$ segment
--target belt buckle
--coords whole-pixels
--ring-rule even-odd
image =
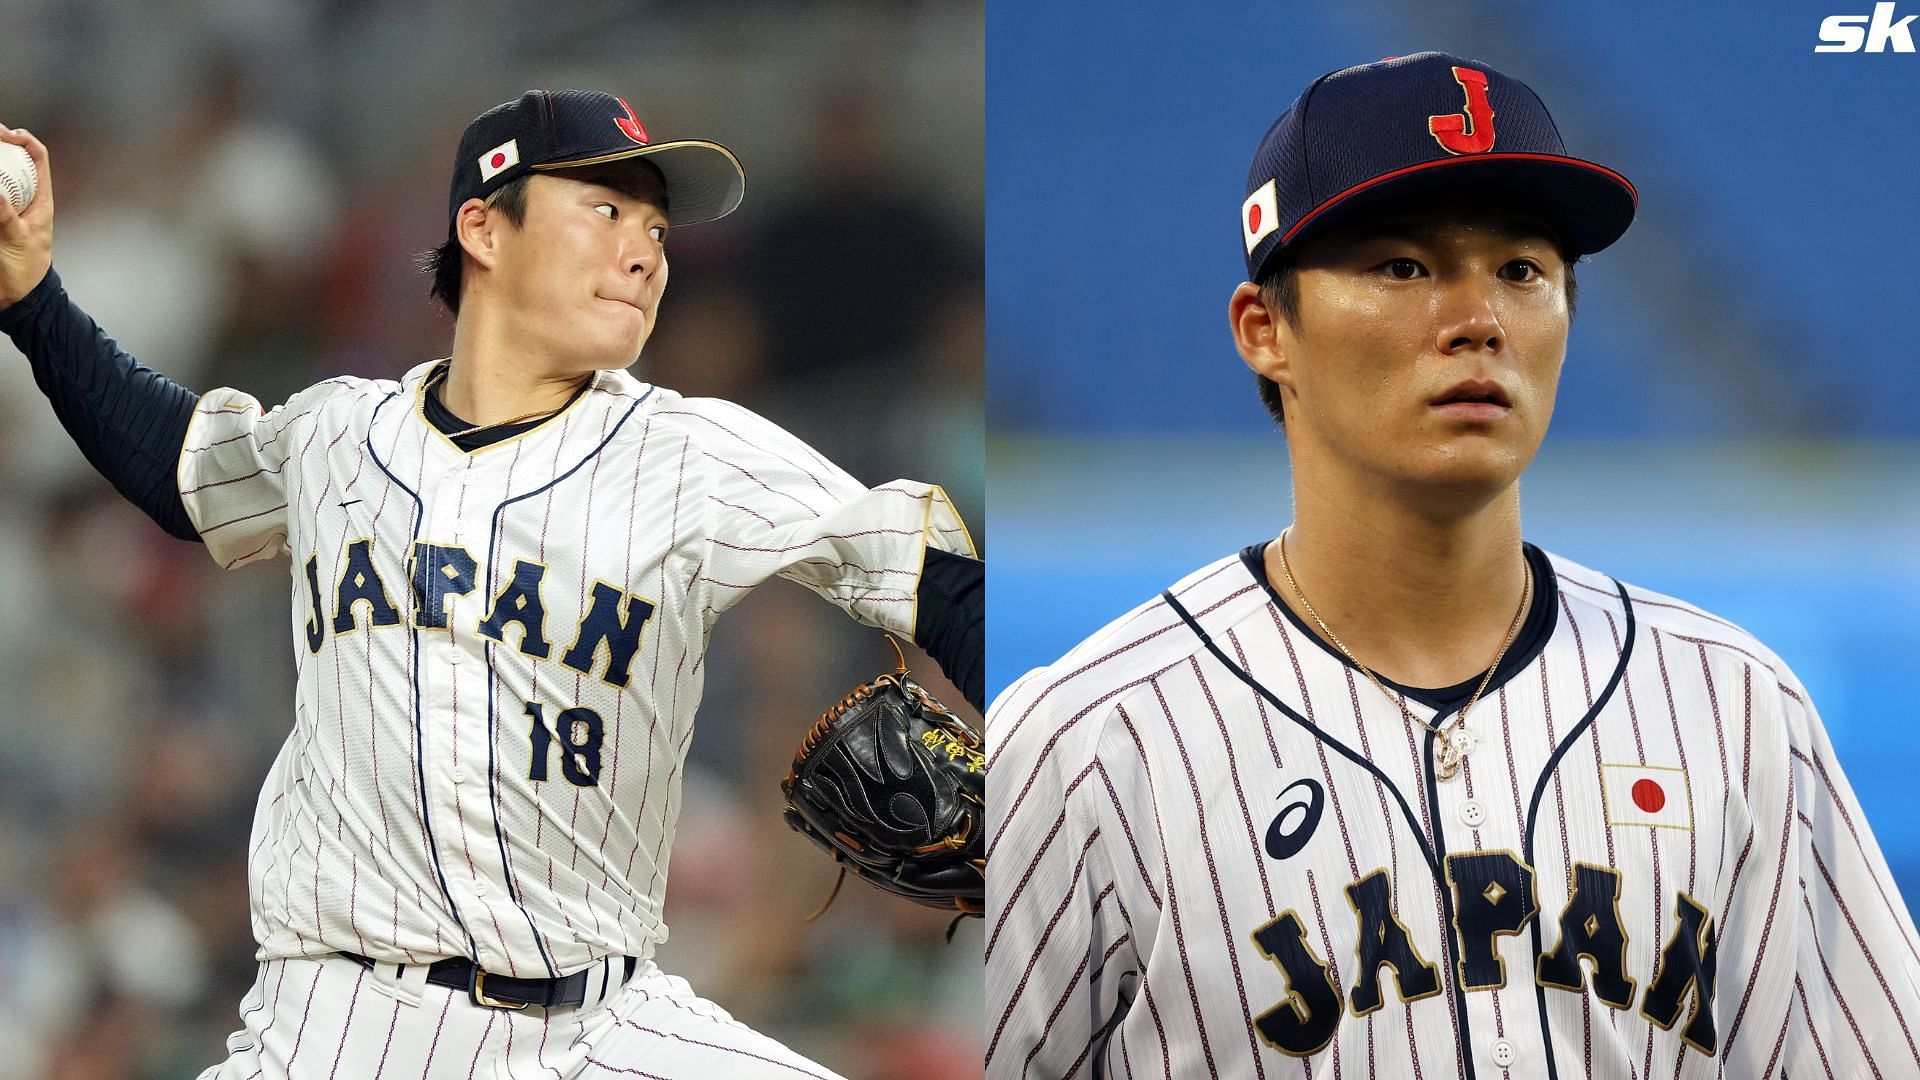
[[[470,989],[470,998],[474,1004],[484,1007],[503,1010],[521,1010],[526,1008],[527,1004],[523,1002],[510,1002],[488,997],[484,991],[484,981],[487,973],[476,963]]]

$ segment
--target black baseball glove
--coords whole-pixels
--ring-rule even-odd
[[[980,735],[908,676],[903,657],[898,668],[854,689],[823,715],[803,741],[781,786],[787,801],[785,820],[832,856],[842,867],[885,891],[931,907],[974,916],[983,915],[985,860],[983,835],[985,761]]]

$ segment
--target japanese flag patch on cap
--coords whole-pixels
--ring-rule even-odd
[[[478,159],[482,184],[488,181],[519,162],[520,158],[516,139],[509,140],[481,154]]]
[[[1243,205],[1241,223],[1246,251],[1250,254],[1261,241],[1278,227],[1279,219],[1276,204],[1276,192],[1274,180],[1269,179],[1249,195]]]
[[[1690,791],[1684,770],[1674,767],[1615,764],[1603,764],[1604,784],[1603,793],[1608,824],[1615,826],[1647,826],[1691,830],[1693,826]]]

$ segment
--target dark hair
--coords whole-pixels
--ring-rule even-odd
[[[1300,323],[1298,279],[1298,263],[1292,256],[1282,255],[1275,258],[1267,268],[1261,280],[1257,283],[1260,299],[1270,313],[1276,314],[1290,326],[1297,327]],[[1255,372],[1256,387],[1259,398],[1277,424],[1284,425],[1284,413],[1280,389],[1277,383],[1260,372]]]
[[[1301,323],[1297,258],[1282,254],[1274,259],[1257,284],[1261,301],[1270,312],[1277,314],[1289,325],[1297,328]],[[1284,424],[1284,415],[1279,385],[1260,372],[1255,372],[1257,395],[1276,423]],[[1566,271],[1565,287],[1569,317],[1573,317],[1577,307],[1578,286],[1575,268],[1577,256],[1563,250],[1562,254]]]
[[[464,253],[456,236],[450,236],[444,244],[421,255],[417,261],[421,269],[429,275],[431,280],[429,295],[446,307],[450,314],[457,316],[459,312]],[[526,209],[526,188],[532,174],[527,173],[507,183],[490,198],[489,205],[498,209],[516,228],[524,224]]]
[[[611,163],[567,169],[562,178],[609,187],[631,198],[657,203],[663,210],[667,209],[664,177],[652,162],[636,161],[642,168],[635,168],[627,163]],[[416,263],[430,278],[429,295],[457,317],[460,305],[464,252],[456,237],[450,236],[445,243],[419,256]],[[526,173],[505,184],[488,199],[488,205],[498,210],[517,228],[525,224],[527,205],[527,185],[533,174]]]

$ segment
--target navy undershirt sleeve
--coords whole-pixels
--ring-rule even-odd
[[[0,310],[0,333],[6,334],[29,360],[35,380],[84,456],[120,493],[176,538],[200,540],[178,492],[176,466],[199,395],[140,364],[123,350],[65,293],[56,274],[50,270],[42,282],[23,299]]]
[[[984,710],[984,562],[979,560],[928,547],[918,590],[915,643],[927,651],[975,709]]]

